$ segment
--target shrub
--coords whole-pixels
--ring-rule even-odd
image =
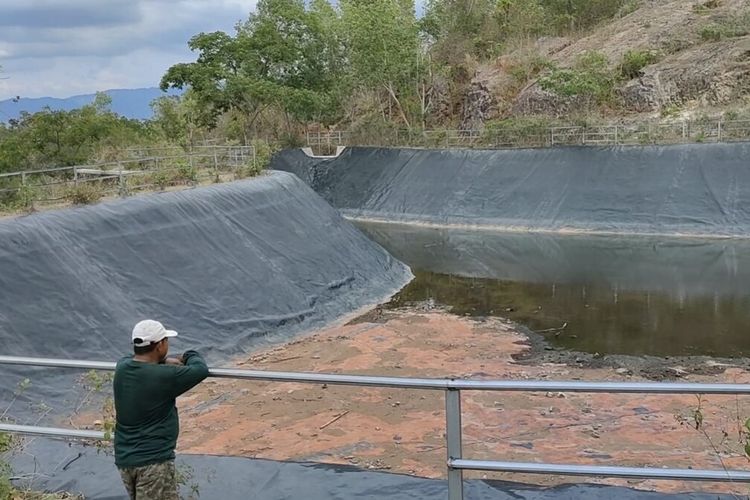
[[[509,68],[508,72],[518,84],[523,85],[533,78],[537,76],[543,71],[549,69],[553,69],[553,66],[549,59],[538,54],[534,54],[529,57],[524,59],[519,62],[515,63]]]
[[[0,208],[12,211],[22,210],[27,211],[33,211],[34,207],[34,202],[37,195],[36,190],[30,186],[26,185],[16,185],[14,186],[8,186],[9,191],[0,194]]]
[[[549,129],[557,123],[553,120],[542,117],[527,117],[523,118],[512,118],[488,122],[485,126],[482,137],[482,141],[486,144],[494,146],[500,146],[507,143],[522,146],[529,146],[533,147],[546,145]]]
[[[67,197],[72,203],[79,205],[95,203],[101,199],[103,195],[102,188],[100,184],[92,182],[87,182],[76,185],[69,190]]]
[[[567,69],[554,68],[550,74],[540,79],[540,84],[543,89],[564,97],[587,96],[592,97],[598,103],[608,102],[613,98],[615,81],[612,73],[608,68],[608,58],[599,52],[591,51],[580,56],[574,67]]]
[[[720,6],[719,0],[708,0],[702,3],[694,4],[692,8],[695,13],[702,14],[707,12]]]
[[[629,80],[635,78],[640,75],[642,69],[647,66],[656,62],[658,59],[657,55],[653,52],[648,50],[629,50],[624,55],[619,67],[619,72],[622,78]]]
[[[254,177],[260,175],[269,165],[274,152],[273,147],[266,141],[262,139],[256,139],[251,142],[254,149],[254,156],[248,160],[247,164],[236,172],[236,178]]]
[[[155,185],[161,190],[163,190],[170,185],[171,185],[172,181],[169,174],[163,170],[159,169],[151,175],[151,182]]]
[[[716,24],[712,24],[704,27],[700,30],[700,36],[702,40],[707,41],[720,41],[725,36],[724,31],[720,25]]]
[[[198,178],[198,173],[196,168],[192,165],[187,162],[183,161],[179,161],[177,164],[177,171],[175,180],[181,180],[186,182],[191,183],[197,182]]]
[[[719,41],[723,39],[739,37],[750,34],[750,10],[739,15],[731,17],[727,17],[708,25],[704,26],[699,33],[702,40],[707,41]]]

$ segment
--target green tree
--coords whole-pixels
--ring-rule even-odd
[[[137,121],[120,117],[109,110],[109,98],[103,94],[99,94],[93,103],[71,111],[55,111],[48,109],[32,114],[23,112],[19,118],[10,121],[9,126],[3,128],[0,144],[0,171],[17,171],[26,169],[73,165],[85,163],[92,159],[95,154],[107,148],[122,148],[148,138],[147,126]]]
[[[386,99],[383,108],[384,116],[386,107],[390,113],[394,106],[400,118],[407,127],[411,127],[406,100],[414,97],[422,77],[421,71],[425,66],[420,64],[423,59],[419,44],[418,27],[415,16],[413,1],[401,0],[341,0],[342,18],[346,33],[350,61],[355,85],[359,87],[385,93]]]
[[[231,110],[239,110],[247,119],[246,127],[253,133],[258,117],[268,108],[280,109],[288,119],[326,122],[335,119],[340,110],[341,94],[339,80],[343,71],[342,44],[336,32],[337,15],[328,2],[315,0],[308,10],[303,0],[261,0],[247,21],[237,25],[235,37],[222,32],[202,33],[192,38],[189,43],[190,49],[199,54],[196,62],[172,66],[161,80],[161,88],[190,88],[213,125],[221,114]]]
[[[191,90],[180,96],[164,96],[154,100],[151,105],[154,114],[150,124],[170,143],[177,144],[187,150],[194,145],[195,139],[201,128],[202,118],[198,103]]]

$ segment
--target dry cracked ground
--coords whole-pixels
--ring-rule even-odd
[[[179,446],[180,453],[234,455],[279,460],[327,462],[429,477],[445,476],[444,403],[442,392],[209,379],[179,401],[183,429]],[[464,456],[472,458],[606,465],[746,469],[749,461],[744,457],[742,425],[750,413],[750,398],[715,396],[699,398],[691,395],[659,396],[605,394],[462,392]],[[478,320],[414,308],[367,315],[350,323],[321,330],[281,346],[271,348],[235,363],[236,367],[264,370],[445,378],[628,381],[641,380],[620,370],[572,367],[558,364],[522,364],[513,358],[530,349],[526,336],[510,323],[498,318]],[[747,495],[746,485],[591,479],[586,482],[617,484],[658,491],[721,491]],[[750,383],[750,372],[730,366],[717,375],[685,375],[686,381]],[[549,476],[490,475],[478,472],[467,477],[489,477],[547,485],[584,480]],[[694,412],[699,406],[704,424],[696,430]]]

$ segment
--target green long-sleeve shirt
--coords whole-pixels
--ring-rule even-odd
[[[113,383],[116,418],[114,445],[115,453],[115,462],[118,467],[138,467],[170,460],[176,456],[174,452],[179,432],[179,420],[175,401],[177,397],[192,388],[208,376],[208,368],[202,357],[196,351],[188,351],[183,355],[184,366],[158,364],[135,361],[132,356],[122,358],[117,364]]]

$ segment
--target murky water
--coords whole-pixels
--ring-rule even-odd
[[[668,356],[673,355],[750,356],[750,241],[734,240],[663,239],[650,237],[616,237],[498,233],[484,231],[450,230],[379,224],[359,224],[364,231],[414,270],[416,279],[394,298],[395,305],[427,300],[450,306],[457,314],[505,316],[545,335],[553,343],[571,349],[594,353]]]

